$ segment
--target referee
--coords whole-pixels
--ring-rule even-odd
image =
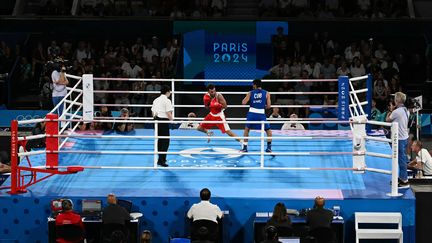
[[[161,90],[161,95],[153,101],[152,108],[151,108],[154,119],[164,121],[173,120],[173,109],[171,101],[169,98],[171,94],[171,90],[169,86],[164,85]],[[169,127],[169,123],[159,123],[154,125],[158,127],[158,136],[170,136]],[[159,138],[157,146],[159,152],[167,152],[169,145],[169,138]],[[158,154],[158,160],[157,164],[163,167],[168,167],[167,160],[166,161],[167,154]]]

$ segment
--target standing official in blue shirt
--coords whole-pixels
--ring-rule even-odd
[[[262,89],[262,81],[259,79],[255,79],[253,82],[253,90],[249,92],[246,96],[242,101],[243,105],[250,104],[249,112],[247,114],[247,121],[266,121],[265,109],[269,109],[271,106],[271,102],[270,95],[267,91]],[[268,123],[264,123],[264,129],[268,137],[267,141],[267,145],[266,152],[272,152],[271,147],[271,142],[272,132]],[[244,132],[244,137],[248,137],[250,129],[261,130],[261,124],[246,124]],[[248,152],[247,146],[249,140],[245,139],[241,152]]]

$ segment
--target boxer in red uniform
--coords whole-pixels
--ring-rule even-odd
[[[204,121],[223,121],[223,123],[202,123],[197,127],[198,131],[205,133],[209,136],[213,136],[213,132],[207,130],[215,126],[219,128],[223,134],[225,133],[232,137],[234,137],[238,142],[242,143],[242,140],[238,138],[236,134],[232,132],[227,122],[226,121],[225,116],[223,110],[227,107],[227,103],[222,94],[216,92],[215,84],[208,84],[207,89],[208,93],[203,96],[203,101],[206,108],[210,110],[209,114],[204,118]]]

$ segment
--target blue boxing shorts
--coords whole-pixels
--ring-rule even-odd
[[[247,121],[266,121],[266,115],[264,114],[255,113],[251,112],[248,112],[247,115]],[[246,123],[246,127],[250,129],[257,130],[261,130],[261,124],[250,124]],[[264,125],[264,130],[269,130],[270,128],[270,124],[266,123]]]

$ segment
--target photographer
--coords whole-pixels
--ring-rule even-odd
[[[54,107],[57,106],[66,95],[67,91],[66,87],[69,83],[68,79],[66,77],[66,69],[63,63],[57,63],[56,66],[51,74],[51,78],[53,83],[52,98],[53,103]],[[64,104],[63,104],[58,107],[57,112],[57,113],[59,117],[62,115],[63,111]]]

